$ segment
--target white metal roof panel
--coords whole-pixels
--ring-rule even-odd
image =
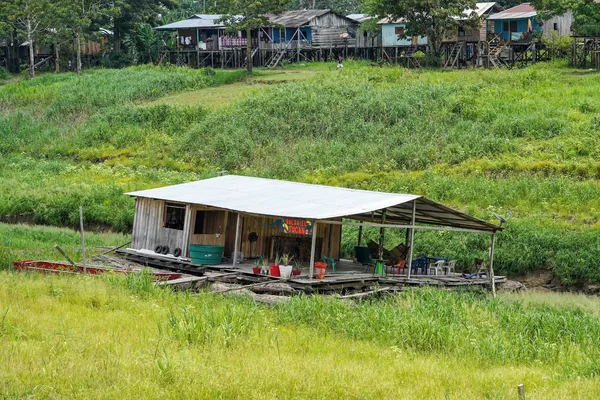
[[[373,211],[410,201],[421,196],[366,191],[260,178],[229,175],[225,176],[127,194],[134,196],[147,197],[164,200],[204,205],[254,214],[292,217],[310,219],[327,219]]]
[[[128,193],[128,195],[168,201],[202,205],[251,214],[269,216],[321,220],[343,217],[350,217],[363,220],[375,220],[380,218],[382,209],[387,209],[387,222],[408,223],[412,216],[412,201],[417,199],[417,222],[488,231],[498,230],[496,226],[417,195],[378,192],[243,176],[228,175],[188,183]]]
[[[197,14],[187,19],[175,22],[154,28],[154,29],[159,30],[195,29],[198,28],[211,29],[215,29],[224,28],[224,24],[220,22],[216,22],[223,16],[219,14]],[[241,19],[241,16],[236,16],[234,17]]]

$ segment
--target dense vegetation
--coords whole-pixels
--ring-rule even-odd
[[[223,297],[206,293],[194,296],[163,291],[153,286],[146,276],[115,277],[45,276],[1,272],[0,281],[0,395],[4,398],[40,397],[45,398],[331,398],[516,399],[516,385],[525,384],[528,399],[568,398],[595,399],[600,393],[597,378],[599,371],[599,300],[580,296],[546,295],[543,300],[535,295],[491,297],[432,290],[412,290],[389,298],[354,304],[332,299],[300,297],[274,307],[259,306],[248,298]]]
[[[144,103],[171,92],[191,90],[243,79],[242,73],[206,70],[143,68],[89,71],[80,78],[69,75],[47,75],[35,80],[0,86],[0,168],[3,174],[0,193],[0,216],[18,216],[41,224],[77,225],[77,205],[84,204],[87,222],[127,232],[132,222],[132,200],[122,194],[126,191],[201,178],[225,169],[230,172],[378,190],[418,193],[492,221],[491,213],[513,214],[498,242],[497,265],[501,273],[522,274],[537,268],[551,268],[564,283],[600,282],[597,261],[600,257],[600,232],[598,225],[600,191],[599,128],[600,83],[596,74],[567,69],[559,65],[540,64],[521,71],[413,71],[390,67],[378,68],[349,62],[343,71],[324,69],[309,80],[264,86],[227,106],[214,109],[202,104],[189,106]],[[482,236],[442,233],[418,233],[415,250],[460,258],[462,268],[469,268],[471,258],[487,254],[488,240]],[[351,252],[355,236],[349,228],[344,243],[345,252]],[[401,240],[390,233],[390,246]]]

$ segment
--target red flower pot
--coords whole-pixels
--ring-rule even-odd
[[[270,264],[270,275],[276,277],[280,277],[280,272],[279,265],[274,264]]]
[[[293,270],[292,272],[293,276],[297,276],[301,274],[301,270]]]
[[[260,275],[261,269],[260,267],[259,267],[253,267],[252,269],[253,273],[258,275],[259,273]]]

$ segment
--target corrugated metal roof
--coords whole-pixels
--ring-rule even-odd
[[[381,19],[376,23],[379,24],[392,24],[405,23],[408,21],[404,18],[398,18],[394,19],[390,17],[386,17]]]
[[[281,25],[285,27],[298,27],[308,25],[313,18],[319,17],[330,12],[330,9],[325,9],[321,10],[298,10],[288,11],[270,18],[270,21],[275,24]]]
[[[475,9],[466,9],[463,11],[463,15],[459,17],[454,18],[458,20],[466,19],[470,19],[474,13],[479,17],[483,16],[486,13],[492,8],[495,7],[501,8],[498,3],[494,2],[484,2],[480,3],[476,3]],[[378,21],[378,24],[390,24],[405,23],[408,21],[404,18],[400,18],[394,19],[387,17]]]
[[[382,210],[386,209],[386,222],[391,223],[410,223],[412,216],[412,201],[417,200],[417,222],[491,232],[499,228],[496,226],[417,195],[378,192],[251,177],[229,175],[220,177],[165,187],[128,193],[128,195],[168,201],[202,205],[244,213],[276,217],[286,217],[317,220],[326,220],[334,218],[345,217],[366,221],[377,221],[381,219]]]
[[[223,28],[224,24],[216,21],[223,17],[222,15],[216,14],[196,14],[190,18],[154,28],[154,29],[159,30],[166,30],[189,29],[203,28],[208,29],[216,29]],[[235,16],[235,18],[240,18],[241,20],[242,16]]]
[[[487,18],[489,20],[510,20],[527,18],[531,18],[537,16],[537,13],[534,7],[529,3],[524,3],[519,5],[503,11],[492,15]]]
[[[363,22],[378,17],[371,16],[368,14],[362,14],[358,13],[356,14],[350,14],[346,16],[348,18],[356,22],[361,23]]]
[[[487,13],[488,11],[494,7],[498,7],[499,9],[503,9],[495,2],[484,2],[480,3],[476,3],[475,9],[466,9],[463,13],[466,18],[470,18],[474,13],[477,17],[480,17]]]

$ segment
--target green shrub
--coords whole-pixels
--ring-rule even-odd
[[[544,39],[544,43],[548,51],[553,58],[567,58],[571,57],[572,51],[573,41],[567,36],[562,36],[553,30],[550,36]]]

